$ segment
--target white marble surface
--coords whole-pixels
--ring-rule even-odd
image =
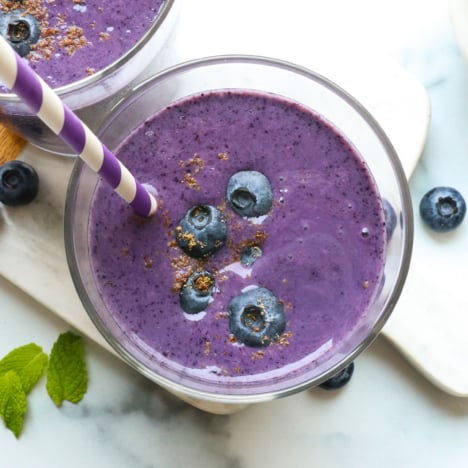
[[[447,395],[428,382],[382,337],[356,361],[356,370],[352,382],[342,391],[332,394],[316,389],[282,400],[251,407],[232,416],[207,415],[177,400],[144,379],[90,340],[86,340],[90,379],[89,391],[82,403],[57,410],[46,395],[43,382],[31,393],[23,436],[17,441],[11,433],[0,427],[0,467],[82,467],[215,467],[238,468],[298,466],[329,467],[466,467],[468,463],[468,400]],[[468,194],[468,143],[466,130],[468,123],[468,102],[465,98],[468,84],[468,69],[457,48],[449,19],[447,0],[395,0],[389,3],[372,0],[344,1],[290,0],[286,3],[275,0],[240,0],[236,2],[217,0],[185,0],[187,11],[196,7],[209,9],[220,20],[214,23],[209,15],[200,27],[204,39],[212,39],[205,49],[217,54],[220,34],[236,35],[239,41],[238,52],[263,53],[301,60],[306,49],[317,60],[325,49],[335,49],[338,55],[366,57],[371,61],[387,57],[395,59],[418,77],[428,90],[431,98],[433,116],[425,151],[411,181],[415,209],[422,194],[434,185],[451,184]],[[6,281],[0,278],[0,356],[19,345],[34,341],[48,350],[58,334],[70,327]],[[435,258],[433,266],[427,262],[435,287],[447,292],[446,308],[451,308],[451,292],[463,288],[461,281],[468,254],[463,249],[467,228],[444,239],[436,239],[421,226],[416,215],[416,259]],[[447,267],[455,256],[459,267],[454,274]],[[250,13],[245,17],[236,13],[238,8]],[[182,24],[194,17],[184,14]]]

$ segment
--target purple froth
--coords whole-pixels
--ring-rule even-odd
[[[86,141],[86,137],[85,130],[82,123],[79,119],[68,107],[64,106],[64,124],[61,131],[59,135],[69,146],[79,154],[83,151]]]
[[[16,56],[17,68],[17,77],[13,86],[12,91],[22,98],[34,114],[38,112],[42,104],[43,100],[42,86],[36,75],[28,65],[27,62],[18,55]]]

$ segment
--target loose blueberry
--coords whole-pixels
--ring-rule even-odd
[[[202,271],[193,273],[187,280],[184,285],[183,285],[179,294],[181,308],[187,313],[192,314],[198,313],[206,309],[211,301],[212,301],[215,282],[213,275],[209,272],[204,270]]]
[[[466,213],[466,204],[464,198],[456,189],[449,187],[435,187],[426,193],[421,200],[420,205],[420,214],[424,222],[433,230],[439,232],[446,232],[454,229],[462,223]]]
[[[387,199],[383,198],[382,203],[383,208],[385,217],[385,223],[387,238],[390,239],[395,229],[397,223],[397,219],[395,211],[393,207]]]
[[[253,265],[262,255],[262,250],[257,246],[250,246],[241,252],[241,256],[240,260],[242,265],[249,267]]]
[[[259,172],[255,171],[240,171],[231,176],[228,182],[226,194],[227,199],[232,209],[239,215],[245,217],[256,217],[264,215],[270,211],[273,201],[273,195],[270,183],[266,176]]]
[[[181,220],[176,228],[176,241],[180,248],[189,256],[200,259],[205,258],[215,253],[224,245],[227,235],[227,223],[223,214],[217,209],[210,205],[197,205],[190,209]]]
[[[30,46],[37,43],[40,37],[40,25],[38,21],[35,17],[21,9],[18,9],[0,14],[0,33],[10,44],[17,52],[22,57],[26,56],[31,50]]]
[[[0,202],[6,205],[13,206],[25,205],[31,202],[37,195],[39,187],[39,181],[38,176],[33,167],[26,163],[21,161],[11,161],[0,166]]]
[[[319,385],[319,387],[328,390],[336,390],[346,385],[350,380],[353,374],[354,370],[354,363],[352,362],[341,371],[338,374]]]
[[[229,327],[231,332],[237,340],[249,346],[258,347],[267,346],[282,334],[285,328],[286,322],[282,303],[275,297],[271,291],[265,288],[259,287],[260,288],[251,289],[233,298],[228,304],[229,322]]]

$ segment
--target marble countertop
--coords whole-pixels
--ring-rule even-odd
[[[58,410],[47,396],[43,385],[38,385],[31,393],[23,432],[19,441],[0,424],[0,466],[9,468],[102,467],[127,468],[186,467],[246,468],[295,466],[326,467],[440,467],[465,468],[468,464],[468,399],[450,396],[431,384],[382,336],[356,360],[356,369],[351,383],[338,393],[315,389],[280,400],[250,407],[231,416],[217,416],[204,413],[171,396],[132,370],[94,342],[86,337],[86,357],[90,374],[89,391],[79,405],[66,404]],[[336,56],[365,57],[370,61],[387,57],[398,62],[415,75],[428,91],[432,106],[432,118],[425,150],[410,182],[415,209],[423,193],[437,184],[453,185],[468,195],[468,138],[468,103],[465,98],[468,81],[468,67],[458,49],[452,29],[446,0],[396,0],[390,3],[371,0],[344,1],[290,0],[286,3],[278,0],[240,0],[233,2],[214,0],[185,0],[180,27],[196,18],[203,33],[200,54],[219,53],[216,38],[224,34],[238,37],[239,52],[262,53],[299,60],[307,53],[318,55],[336,50]],[[18,345],[35,342],[48,351],[59,334],[71,327],[0,276],[0,357]],[[433,267],[434,282],[444,284],[444,290],[464,287],[435,263]],[[426,233],[417,219],[415,246],[427,246]],[[451,243],[461,241],[450,236],[443,240],[440,256],[449,255]],[[183,44],[179,54],[168,58],[169,62],[185,58]],[[459,257],[461,271],[468,254],[463,252]]]

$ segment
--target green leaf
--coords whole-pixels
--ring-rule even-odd
[[[78,403],[83,397],[87,390],[88,378],[86,364],[84,360],[84,351],[82,338],[68,331],[67,333],[61,334],[55,343],[50,354],[49,365],[47,371],[47,383],[46,387],[49,395],[57,406],[61,406],[64,400],[74,403]]]
[[[23,426],[24,415],[27,409],[26,394],[23,389],[23,385],[20,378],[17,373],[11,370],[0,376],[0,414],[7,428],[11,430],[15,435],[18,438],[21,433]]]
[[[30,391],[40,378],[42,376],[48,360],[47,356],[38,345],[31,343],[24,346],[18,347],[6,355],[0,362],[0,377],[10,371],[14,371],[20,379],[23,389],[26,394],[30,392]]]

